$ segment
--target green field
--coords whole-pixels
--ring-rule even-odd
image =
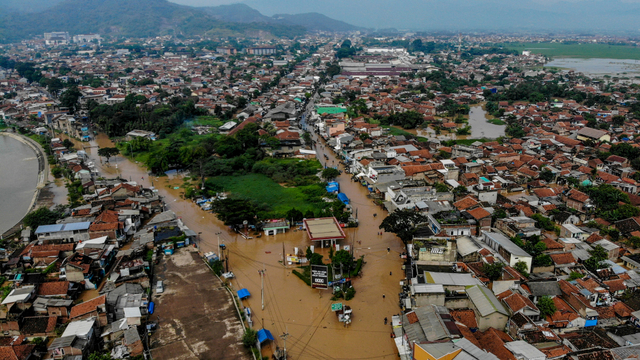
[[[567,44],[546,42],[547,43],[511,43],[497,44],[509,49],[521,52],[525,50],[529,50],[537,54],[541,54],[550,57],[592,58],[629,59],[640,60],[640,47],[632,46],[586,43],[582,44],[576,43],[571,43]]]
[[[233,195],[254,200],[260,203],[267,204],[273,211],[282,212],[295,208],[303,212],[310,210],[315,210],[313,205],[305,199],[308,197],[301,190],[305,187],[286,188],[280,185],[266,176],[261,174],[249,174],[241,176],[220,176],[209,178],[206,183],[212,183],[231,193]]]
[[[487,122],[488,122],[495,125],[506,125],[506,122],[505,122],[501,120],[496,118],[496,119],[487,120]]]

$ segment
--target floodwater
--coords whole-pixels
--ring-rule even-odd
[[[505,125],[497,125],[487,122],[491,118],[481,106],[474,106],[470,108],[469,119],[469,126],[471,126],[471,138],[477,139],[482,138],[494,139],[505,135]]]
[[[0,234],[8,230],[18,223],[27,212],[30,206],[37,187],[38,177],[38,162],[34,150],[27,145],[9,136],[0,136],[0,215]]]
[[[430,127],[425,128],[407,129],[401,129],[417,136],[424,137],[428,139],[447,140],[479,139],[482,138],[494,139],[505,135],[505,125],[495,125],[486,121],[493,118],[485,111],[481,105],[471,106],[468,118],[468,124],[459,124],[458,127],[471,126],[471,135],[458,135],[454,132],[451,133],[443,130],[440,135],[437,135],[434,129]]]
[[[546,64],[545,67],[555,67],[565,69],[570,69],[589,75],[622,75],[626,74],[635,76],[640,74],[640,60],[622,59],[594,58],[587,59],[575,58],[557,58]]]
[[[97,146],[113,146],[111,142],[103,133],[89,143],[82,143],[89,156],[106,178],[118,174],[123,178],[132,180],[147,186],[154,185],[165,199],[167,207],[181,216],[185,224],[200,235],[200,247],[203,252],[217,251],[219,232],[221,242],[227,246],[229,253],[229,268],[237,277],[231,282],[236,290],[245,288],[250,291],[252,297],[243,301],[243,305],[252,308],[254,329],[266,328],[272,332],[278,346],[283,347],[285,343],[279,336],[287,332],[286,348],[291,359],[398,359],[390,325],[384,325],[384,319],[400,312],[398,295],[403,277],[402,262],[399,255],[403,250],[402,242],[393,234],[378,235],[378,228],[386,213],[366,197],[368,191],[358,183],[351,181],[349,175],[345,173],[338,178],[342,191],[348,195],[360,221],[359,228],[345,229],[347,236],[346,244],[355,244],[355,257],[366,256],[361,278],[352,280],[357,293],[353,300],[342,302],[351,306],[353,310],[352,324],[345,328],[331,311],[331,291],[312,290],[280,263],[283,253],[293,253],[295,246],[303,252],[309,244],[305,231],[291,230],[285,234],[251,239],[246,239],[232,232],[211,213],[203,211],[191,201],[182,200],[179,195],[183,190],[173,188],[182,184],[182,179],[150,178],[144,168],[120,156],[110,159],[110,164],[102,164],[97,155]],[[264,280],[264,310],[261,309],[261,281],[259,273],[260,269],[266,269]],[[325,151],[329,157],[328,165],[339,164],[331,151]],[[269,345],[264,344],[262,353],[268,356],[270,352]],[[318,158],[324,161],[323,149],[318,149]],[[327,249],[321,250],[327,259]]]

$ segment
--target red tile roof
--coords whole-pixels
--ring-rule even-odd
[[[38,287],[37,295],[42,296],[56,296],[54,295],[62,296],[66,296],[68,292],[69,288],[69,281],[57,281],[55,282],[46,282],[42,284]]]
[[[456,321],[461,323],[465,325],[469,328],[478,328],[478,326],[475,315],[474,311],[470,309],[464,309],[460,310],[450,310],[450,314]]]
[[[105,304],[106,300],[106,295],[103,295],[83,303],[74,306],[71,310],[69,317],[71,319],[91,312],[96,310],[98,306]]]

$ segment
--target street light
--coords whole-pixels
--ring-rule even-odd
[[[219,259],[221,259],[220,244],[220,237],[219,235],[223,232],[218,232],[216,233],[215,233],[217,237],[218,243],[218,255]]]

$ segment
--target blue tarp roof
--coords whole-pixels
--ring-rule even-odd
[[[150,302],[148,308],[149,314],[153,314],[154,312],[155,305],[154,302]]]
[[[250,295],[249,291],[245,288],[246,289],[241,289],[237,291],[238,297],[241,299],[248,298]]]
[[[273,341],[275,339],[274,338],[269,330],[265,329],[262,329],[258,331],[257,335],[258,341],[262,344],[264,341],[269,340]]]

